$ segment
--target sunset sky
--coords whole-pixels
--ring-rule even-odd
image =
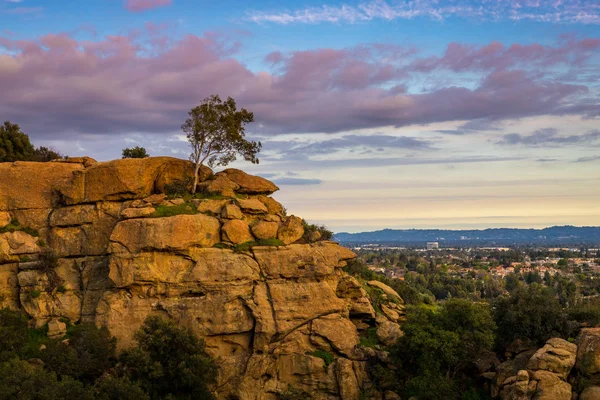
[[[189,110],[210,94],[229,96],[255,114],[255,122],[247,128],[248,137],[263,142],[259,166],[236,162],[233,166],[274,180],[282,189],[274,196],[293,213],[327,225],[335,231],[360,231],[387,228],[425,228],[544,227],[554,225],[600,225],[600,0],[374,0],[341,2],[326,0],[287,1],[123,0],[0,0],[0,119],[18,123],[36,145],[50,146],[69,156],[89,155],[101,161],[120,157],[122,147],[145,146],[150,154],[187,158],[190,151],[180,128]]]

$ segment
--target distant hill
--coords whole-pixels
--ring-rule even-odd
[[[512,244],[516,245],[537,244],[575,244],[600,245],[600,227],[554,226],[542,229],[501,228],[478,230],[453,230],[431,229],[385,229],[371,232],[351,233],[344,232],[335,234],[335,239],[343,243],[354,243],[417,244],[429,241],[435,241],[448,244]]]

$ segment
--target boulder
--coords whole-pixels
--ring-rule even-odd
[[[600,386],[589,386],[583,390],[579,397],[579,400],[600,400]]]
[[[49,209],[56,205],[59,200],[54,191],[58,185],[69,183],[73,177],[74,172],[83,170],[83,166],[79,164],[57,163],[19,162],[13,163],[0,163],[0,207],[0,211],[6,211],[20,209]]]
[[[61,337],[65,335],[67,331],[66,328],[67,328],[66,323],[62,322],[57,319],[51,319],[48,323],[48,329],[47,336],[51,338],[56,338]]]
[[[56,163],[61,163],[82,164],[85,168],[89,167],[97,163],[97,161],[96,160],[92,158],[87,156],[82,156],[84,157],[68,157],[64,159],[56,159],[51,161],[51,162]]]
[[[381,290],[387,295],[390,300],[394,300],[399,302],[404,305],[404,301],[396,291],[387,285],[379,281],[374,280],[366,282],[369,286],[377,288]]]
[[[143,208],[129,208],[125,209],[121,212],[121,216],[126,219],[136,218],[140,218],[149,216],[155,212],[155,208],[151,207],[147,207]]]
[[[583,328],[578,336],[577,343],[578,346],[576,367],[583,375],[590,376],[600,372],[600,328]]]
[[[376,333],[378,339],[386,346],[390,346],[396,343],[404,334],[401,329],[400,325],[396,323],[386,320],[378,326]]]
[[[222,208],[221,213],[221,217],[227,219],[242,219],[243,215],[240,209],[237,205],[233,204],[227,204]]]
[[[204,213],[211,213],[215,215],[219,215],[224,205],[230,201],[228,200],[203,199],[202,200],[198,200],[197,211]]]
[[[540,370],[533,373],[533,379],[537,382],[535,394],[534,398],[537,400],[571,400],[572,394],[572,389],[570,384],[560,379],[559,375],[546,371]]]
[[[304,230],[303,226],[302,219],[295,216],[289,216],[280,224],[277,237],[285,244],[290,244],[295,242],[302,238],[304,234]]]
[[[560,338],[552,338],[547,341],[545,345],[532,356],[527,365],[527,369],[534,370],[545,370],[555,373],[565,380],[575,364],[577,349],[576,345]]]
[[[354,253],[348,249],[337,245],[331,242],[321,242],[323,243],[309,245],[297,244],[289,245],[284,247],[268,246],[257,246],[253,248],[254,256],[264,273],[269,279],[290,278],[321,278],[333,274],[335,269],[344,266],[344,261],[355,257]]]
[[[12,220],[10,215],[8,212],[4,211],[0,211],[0,229],[4,228],[5,227],[10,224],[11,220]]]
[[[114,253],[123,249],[131,253],[138,253],[144,250],[178,250],[187,249],[193,246],[204,247],[211,247],[220,240],[220,225],[218,219],[202,214],[195,215],[177,215],[169,217],[157,218],[131,219],[119,222],[114,229],[110,238],[111,244],[109,252]]]
[[[193,165],[190,161],[167,157],[148,157],[150,158],[137,159],[131,158],[97,163],[86,169],[75,171],[72,181],[58,189],[67,205],[103,201],[119,201],[131,199],[140,199],[145,198],[157,192],[164,193],[168,186],[180,182],[189,181],[193,173]]]
[[[230,242],[236,244],[240,244],[248,242],[254,241],[254,238],[250,232],[250,229],[247,223],[241,220],[229,220],[223,224],[222,231],[222,240],[226,242]]]
[[[249,199],[237,199],[236,202],[241,210],[245,213],[252,214],[264,214],[268,212],[267,208],[262,202],[255,198]]]
[[[325,338],[330,345],[337,351],[349,357],[353,355],[355,347],[359,344],[359,337],[356,328],[352,322],[338,314],[333,314],[324,317],[318,318],[312,321],[311,330],[311,335],[317,335]]]
[[[215,178],[202,183],[198,185],[198,190],[212,195],[218,195],[226,197],[235,197],[235,192],[239,189],[239,185],[232,181],[225,175],[221,174],[217,174]]]
[[[254,225],[252,227],[252,232],[254,236],[258,239],[264,239],[262,240],[272,239],[276,238],[279,226],[280,225],[276,222],[259,221]]]
[[[271,197],[262,195],[261,195],[256,198],[260,201],[265,205],[269,214],[277,215],[279,216],[283,216],[284,212],[284,208],[281,204]]]
[[[238,169],[229,168],[218,174],[226,174],[228,178],[239,186],[238,193],[249,194],[264,194],[268,195],[271,194],[279,189],[274,183],[262,177],[250,175]]]

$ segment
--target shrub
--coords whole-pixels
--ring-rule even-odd
[[[107,378],[102,378],[96,383],[95,388],[94,396],[96,400],[149,400],[150,398],[141,388],[139,384],[133,383],[126,377],[114,377],[108,376]]]
[[[303,219],[302,221],[304,232],[303,238],[307,243],[323,240],[330,240],[333,236],[333,232],[329,230],[323,225],[308,224],[308,222]]]
[[[3,362],[15,357],[23,351],[27,342],[28,332],[28,324],[26,319],[23,314],[6,308],[0,309],[0,362]]]
[[[139,383],[144,390],[154,399],[162,399],[171,396],[178,399],[215,399],[208,388],[216,381],[216,367],[205,351],[204,342],[196,337],[189,329],[181,327],[170,321],[154,316],[147,318],[141,328],[133,335],[138,344],[138,348],[127,350],[121,354],[119,369],[121,375]]]
[[[373,348],[380,344],[379,340],[376,333],[377,332],[377,328],[375,327],[371,327],[366,330],[366,332],[365,336],[360,337],[360,344],[362,347],[366,347]]]
[[[34,289],[32,290],[31,290],[29,294],[30,298],[34,299],[40,297],[41,293],[40,290]]]
[[[142,147],[136,146],[137,147],[130,148],[126,148],[122,150],[122,157],[123,159],[130,158],[145,158],[149,157],[149,155],[146,150],[146,149]]]

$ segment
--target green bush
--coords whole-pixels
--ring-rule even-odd
[[[333,232],[328,229],[323,225],[309,224],[306,220],[302,220],[304,231],[303,239],[308,243],[316,241],[314,238],[316,233],[320,234],[316,236],[320,237],[316,240],[331,240],[333,236]]]
[[[28,324],[26,318],[20,313],[6,308],[0,309],[0,362],[3,362],[15,357],[23,351],[27,343],[28,331]]]
[[[366,331],[363,336],[360,337],[360,345],[363,347],[373,348],[379,345],[380,345],[380,343],[376,333],[378,328],[374,327],[369,327]]]
[[[205,351],[204,342],[196,337],[189,329],[181,327],[170,321],[154,316],[147,318],[141,328],[133,335],[138,344],[137,348],[127,350],[121,354],[118,370],[120,374],[134,382],[139,382],[142,388],[154,399],[174,398],[181,399],[215,399],[208,388],[216,381],[216,367]]]
[[[41,295],[41,294],[40,290],[34,289],[29,292],[29,294],[30,298],[34,299],[40,297]]]

